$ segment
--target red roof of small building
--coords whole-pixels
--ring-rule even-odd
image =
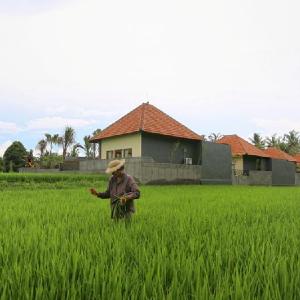
[[[293,162],[296,162],[296,159],[290,155],[279,149],[272,147],[270,147],[264,150],[264,152],[268,154],[271,158],[285,160]]]
[[[239,156],[248,155],[262,157],[270,157],[268,154],[261,150],[256,147],[237,135],[226,135],[221,138],[221,139],[217,141],[217,143],[222,144],[226,144],[231,146],[232,155],[235,156]]]
[[[111,137],[140,132],[140,131],[174,137],[195,140],[202,140],[203,138],[177,121],[154,106],[148,103],[144,103],[139,106],[112,124],[106,128],[100,133],[92,138],[90,141],[94,142]]]
[[[300,164],[300,153],[299,153],[295,155],[294,154],[295,161],[296,159],[297,164]]]

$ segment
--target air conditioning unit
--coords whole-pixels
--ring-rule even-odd
[[[184,160],[184,164],[188,165],[192,165],[192,158],[185,158]]]

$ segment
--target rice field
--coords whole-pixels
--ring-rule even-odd
[[[282,188],[276,187],[188,186],[141,186],[142,197],[136,201],[137,213],[130,223],[111,221],[108,201],[92,197],[87,190],[92,186],[103,191],[106,186],[105,178],[89,174],[71,185],[73,174],[56,188],[44,181],[24,180],[24,189],[19,174],[14,181],[5,180],[5,175],[0,175],[0,268],[0,299],[300,299],[300,187]]]

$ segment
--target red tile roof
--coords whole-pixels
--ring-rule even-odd
[[[294,157],[297,162],[297,164],[300,164],[300,153],[299,153],[295,155],[294,156]]]
[[[279,149],[272,147],[270,147],[264,150],[264,152],[268,154],[271,158],[285,160],[293,162],[296,162],[296,159],[290,155]]]
[[[226,144],[231,146],[232,155],[235,156],[239,156],[248,155],[262,157],[269,157],[269,155],[265,153],[261,150],[256,147],[240,137],[236,135],[226,135],[221,138],[221,139],[217,141],[217,143],[222,144]]]
[[[93,137],[90,141],[95,142],[103,139],[142,131],[150,133],[158,134],[162,135],[195,140],[202,140],[203,138],[166,114],[154,106],[148,103],[144,103],[139,106],[112,124],[106,128],[99,134]]]

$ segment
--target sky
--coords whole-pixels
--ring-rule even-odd
[[[28,150],[33,149],[45,133],[62,133],[65,126],[75,127],[77,141],[82,142],[83,136],[91,134],[97,128],[103,129],[142,103],[148,101],[199,134],[208,135],[213,132],[224,134],[237,134],[247,139],[256,131],[264,136],[276,133],[280,135],[294,129],[300,132],[300,20],[299,16],[300,2],[291,0],[212,0],[201,1],[151,0],[104,1],[96,0],[0,0],[0,156],[13,141],[20,140]]]

